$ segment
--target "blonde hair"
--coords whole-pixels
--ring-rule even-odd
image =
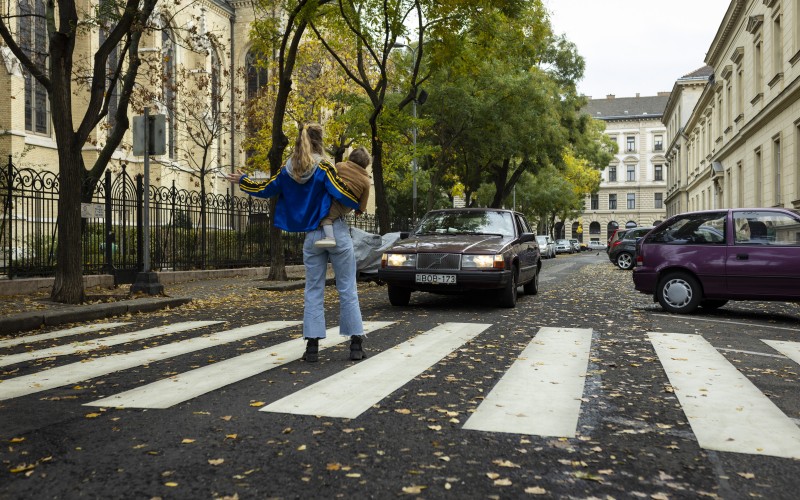
[[[308,123],[301,126],[291,158],[292,166],[292,172],[295,179],[299,179],[310,170],[317,160],[314,156],[320,156],[326,159],[323,143],[323,130],[321,125],[317,123]]]

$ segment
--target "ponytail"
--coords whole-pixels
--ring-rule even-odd
[[[302,126],[297,138],[296,145],[291,157],[292,165],[292,172],[296,180],[299,179],[305,175],[319,159],[315,157],[325,157],[323,145],[323,131],[321,125],[314,123],[309,123]]]

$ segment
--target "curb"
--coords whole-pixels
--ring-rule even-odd
[[[37,329],[43,326],[51,326],[83,321],[107,318],[132,313],[147,312],[180,306],[192,301],[192,297],[177,297],[151,298],[147,297],[100,304],[67,306],[62,309],[34,311],[9,315],[0,319],[0,333],[12,333]]]
[[[296,290],[305,288],[305,279],[301,280],[297,280],[284,282],[269,282],[270,284],[255,287],[260,290],[277,291],[285,291]],[[325,286],[330,286],[335,284],[335,278],[327,278],[325,282]]]

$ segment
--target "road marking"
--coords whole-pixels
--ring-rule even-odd
[[[648,332],[649,337],[663,366],[701,447],[713,450],[800,459],[800,429],[766,396],[700,335]]]
[[[765,328],[789,331],[794,332],[799,332],[800,328],[793,328],[759,324],[724,320],[720,320],[708,318],[703,318],[692,316],[690,322],[701,321],[728,324],[759,328]],[[652,316],[659,316],[667,318],[671,318],[677,320],[683,320],[685,323],[690,321],[684,318],[676,317],[675,315],[656,313]]]
[[[787,341],[775,341],[762,339],[762,341],[774,349],[798,364],[800,364],[800,343]]]
[[[158,327],[80,342],[11,355],[0,356],[0,367],[32,360],[67,355],[88,351],[162,335],[190,330],[220,323],[222,321],[191,321],[165,325]]]
[[[185,340],[134,352],[110,355],[102,358],[96,358],[49,369],[33,374],[0,381],[0,400],[10,399],[43,391],[119,371],[200,350],[240,340],[296,325],[302,323],[298,321],[271,321]]]
[[[728,348],[717,348],[718,351],[728,352],[732,352],[744,354],[754,355],[766,357],[771,357],[783,359],[786,359],[787,357],[783,355],[774,354],[758,352],[745,350],[741,350]]]
[[[117,323],[101,323],[77,327],[40,334],[24,336],[0,341],[0,348],[15,346],[21,344],[70,336],[93,332],[100,330],[109,329],[131,324],[127,322],[119,322]]]
[[[104,407],[164,409],[288,363],[300,359],[305,351],[305,342],[303,338],[298,338],[274,346],[238,356],[154,382],[140,387],[85,404],[85,406],[97,406]],[[351,337],[339,335],[339,326],[326,331],[327,338],[321,341],[319,346],[321,350],[346,342]],[[363,325],[365,334],[388,326],[395,322],[373,322],[365,321]]]
[[[468,323],[444,323],[391,349],[370,357],[354,366],[263,407],[260,411],[345,418],[355,418],[453,351],[491,326],[490,324]]]
[[[592,335],[592,329],[543,327],[494,387],[464,425],[464,429],[545,436],[574,437],[577,431],[577,426],[589,357]]]

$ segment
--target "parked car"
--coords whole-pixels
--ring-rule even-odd
[[[597,240],[591,240],[588,244],[588,250],[604,250],[608,247],[603,243]]]
[[[547,259],[556,257],[555,241],[550,236],[546,235],[537,235],[536,237],[537,243],[539,246],[542,257]]]
[[[538,294],[539,275],[542,264],[539,246],[528,222],[522,214],[509,210],[481,208],[433,210],[424,215],[413,233],[383,253],[377,279],[387,284],[389,300],[392,305],[403,306],[408,305],[412,291],[419,291],[447,294],[479,290],[490,291],[502,307],[516,307],[518,287],[522,286],[525,294]]]
[[[646,227],[639,227],[631,229],[625,231],[621,238],[616,240],[608,249],[608,256],[610,261],[615,264],[621,269],[626,270],[632,269],[635,265],[636,243],[637,239],[647,234],[653,227],[650,226]]]
[[[713,210],[680,214],[672,217],[658,226],[637,244],[637,266],[633,273],[633,280],[636,290],[653,296],[667,312],[690,313],[699,308],[716,309],[733,300],[800,301],[800,211],[780,208],[748,208],[743,209]]]
[[[580,252],[581,250],[581,246],[580,242],[576,239],[570,239],[569,241],[571,244],[575,252]]]
[[[608,253],[613,245],[620,239],[624,236],[626,230],[617,228],[614,231],[609,238],[607,244],[606,252]]]
[[[571,254],[575,251],[572,245],[569,240],[563,239],[557,239],[555,243],[556,243],[556,253],[558,254],[563,253],[567,253]]]

